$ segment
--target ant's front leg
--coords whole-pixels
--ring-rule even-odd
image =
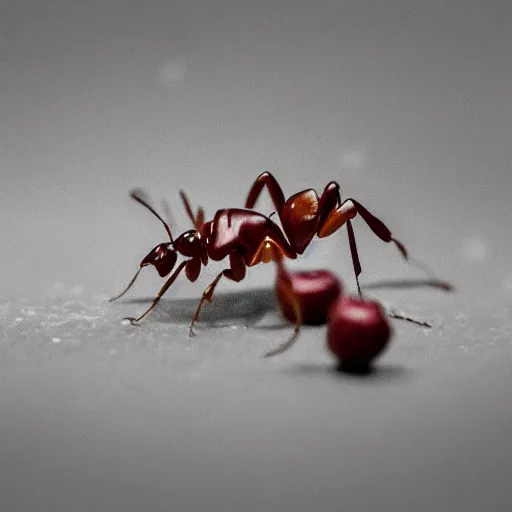
[[[193,328],[198,318],[205,301],[212,302],[213,294],[218,283],[223,276],[236,282],[243,280],[246,274],[246,265],[242,255],[236,252],[234,252],[229,255],[230,261],[230,268],[222,271],[216,277],[204,291],[196,311],[192,319],[189,329],[189,336],[193,336],[194,334]]]
[[[125,319],[130,321],[134,325],[148,315],[156,306],[162,297],[174,282],[180,273],[183,269],[191,260],[187,260],[182,262],[164,284],[158,293],[155,297],[151,305],[143,314],[136,318],[128,317]]]

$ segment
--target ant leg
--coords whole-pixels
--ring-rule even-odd
[[[397,319],[409,322],[421,327],[430,328],[431,328],[431,324],[430,323],[417,320],[410,317],[401,315],[394,312],[395,311],[391,311],[387,313],[390,318],[392,318]]]
[[[126,318],[133,324],[140,321],[145,317],[153,310],[160,300],[161,298],[173,283],[186,265],[189,260],[187,260],[182,262],[164,284],[158,293],[155,297],[150,307],[141,315],[137,318]]]
[[[196,218],[197,230],[201,230],[200,229],[203,225],[205,221],[205,215],[204,210],[202,207],[198,207],[198,212]]]
[[[353,264],[355,276],[359,297],[362,298],[362,294],[359,281],[359,276],[362,270],[358,254],[357,246],[353,229],[351,221],[347,219],[347,228],[350,248]]]
[[[277,181],[271,173],[267,172],[262,172],[252,185],[245,203],[245,208],[252,209],[262,191],[263,187],[266,186],[268,190],[277,212],[280,218],[285,201],[283,192]]]
[[[351,200],[347,200],[335,209],[331,210],[317,231],[317,235],[320,239],[331,235],[339,229],[345,224],[347,225],[348,236],[354,271],[359,296],[362,298],[362,294],[359,281],[359,276],[362,270],[359,257],[354,233],[351,221],[357,214],[355,206]],[[322,196],[322,200],[326,195],[326,190]]]
[[[295,314],[295,328],[291,337],[285,342],[280,345],[276,348],[264,354],[264,357],[271,357],[282,353],[289,349],[297,340],[302,324],[302,314],[298,298],[294,291],[287,271],[283,264],[281,255],[276,253],[276,258],[275,260],[277,267],[278,278],[284,287],[283,290],[284,292],[290,300]]]
[[[360,214],[363,219],[374,233],[382,240],[387,243],[392,242],[396,245],[405,260],[414,265],[433,277],[433,273],[426,265],[411,257],[405,247],[400,241],[393,237],[390,230],[381,220],[374,216],[365,208],[359,203],[353,199],[347,199],[337,208],[329,213],[325,221],[320,227],[317,233],[319,238],[327,237],[336,231],[349,220]]]
[[[353,199],[347,199],[337,208],[331,211],[319,229],[317,234],[321,238],[328,236],[336,231],[349,220],[360,214],[363,219],[374,233],[376,235],[385,242],[394,242],[405,259],[408,260],[408,254],[406,249],[403,244],[396,239],[392,237],[391,232],[384,223],[374,216],[359,203]]]
[[[132,279],[123,291],[119,294],[109,299],[109,302],[112,302],[120,298],[127,293],[127,292],[132,286],[136,280],[139,274],[142,269],[142,267],[140,267],[137,271]]]
[[[228,270],[224,270],[218,274],[212,283],[209,284],[203,293],[200,301],[189,327],[189,335],[190,337],[195,335],[193,328],[198,318],[203,305],[205,301],[211,302],[214,291],[218,283]]]
[[[196,230],[199,230],[204,223],[204,211],[202,207],[199,206],[197,216],[194,216],[188,197],[184,191],[180,189],[180,196],[184,204],[184,206],[188,216],[192,222]]]
[[[400,241],[393,237],[388,227],[379,219],[371,214],[368,210],[355,200],[351,199],[355,206],[357,211],[376,235],[382,240],[388,243],[393,242],[397,247],[404,258],[407,261],[432,277],[434,277],[434,272],[424,263],[410,256],[406,248]]]
[[[218,283],[223,276],[233,281],[238,282],[244,279],[246,272],[246,267],[245,262],[242,256],[235,252],[230,254],[230,268],[224,270],[218,274],[212,283],[209,284],[203,293],[196,311],[192,319],[189,329],[189,336],[194,336],[193,328],[198,318],[205,301],[212,302],[213,294]]]
[[[389,229],[381,220],[374,216],[365,208],[359,203],[353,199],[348,199],[348,201],[352,201],[358,214],[362,217],[373,232],[377,236],[386,243],[392,242],[396,245],[403,257],[407,260],[409,259],[407,250],[403,244],[392,236],[391,232]]]
[[[341,204],[340,187],[337,182],[332,181],[327,184],[323,191],[319,201],[318,209],[319,213],[318,222],[318,226],[317,230],[320,231],[330,213],[338,208]]]

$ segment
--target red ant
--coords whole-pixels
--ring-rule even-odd
[[[142,191],[136,190],[131,192],[131,197],[151,211],[163,224],[171,241],[159,244],[143,259],[138,270],[126,288],[118,295],[109,300],[114,301],[121,297],[131,288],[143,267],[153,265],[161,277],[169,276],[148,309],[137,318],[128,318],[133,324],[140,321],[150,313],[164,294],[174,282],[183,269],[189,281],[195,282],[199,276],[202,265],[206,266],[209,260],[220,261],[229,256],[229,267],[220,272],[203,293],[197,309],[191,321],[189,333],[193,335],[193,328],[205,301],[211,301],[215,288],[222,277],[238,282],[244,279],[247,267],[251,267],[259,263],[275,262],[281,274],[286,273],[282,260],[284,256],[292,259],[296,259],[296,253],[285,237],[281,229],[271,219],[257,212],[245,209],[224,209],[217,211],[213,220],[204,223],[204,212],[200,207],[196,217],[193,212],[185,192],[179,191],[187,213],[195,228],[182,233],[177,239],[173,238],[170,227],[149,203]],[[295,338],[299,331],[302,321],[299,303],[290,285],[286,291],[295,312],[296,322],[295,331],[289,343]],[[187,258],[172,272],[177,262],[178,254]]]
[[[362,295],[358,279],[361,267],[351,220],[359,213],[370,228],[382,241],[395,243],[405,260],[410,258],[402,243],[392,237],[390,230],[359,203],[353,199],[341,200],[339,185],[333,181],[327,184],[320,198],[312,188],[297,193],[285,200],[281,187],[270,173],[264,172],[256,179],[249,192],[244,209],[233,208],[218,210],[212,221],[204,222],[204,212],[200,207],[195,217],[185,192],[180,192],[187,213],[195,228],[185,232],[174,240],[169,226],[148,202],[141,191],[132,191],[131,197],[150,210],[163,224],[171,241],[157,245],[142,261],[139,269],[123,292],[110,300],[116,300],[125,294],[134,283],[141,269],[148,265],[154,265],[161,277],[167,276],[175,267],[178,254],[188,258],[180,263],[164,284],[147,310],[137,318],[129,318],[133,323],[141,321],[156,305],[184,268],[188,279],[193,283],[199,276],[202,264],[206,266],[209,260],[220,261],[229,256],[230,267],[219,273],[205,290],[190,324],[190,335],[205,301],[211,301],[215,288],[222,277],[238,282],[244,279],[247,267],[251,267],[259,263],[275,262],[278,268],[278,275],[288,275],[282,262],[283,257],[294,259],[306,249],[315,235],[321,238],[329,236],[346,224],[358,291]],[[288,349],[296,338],[302,323],[302,316],[298,299],[293,290],[290,279],[284,279],[285,289],[295,313],[295,331],[291,339],[266,355],[274,355]],[[281,222],[283,230],[268,217],[251,210],[265,185],[267,187]],[[396,314],[396,318],[410,320]]]

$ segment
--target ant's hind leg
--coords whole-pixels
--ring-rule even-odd
[[[355,236],[351,221],[358,213],[354,203],[348,199],[335,209],[330,212],[320,225],[317,232],[318,238],[324,238],[331,235],[339,229],[346,223],[355,277],[359,296],[362,298],[362,294],[359,282],[359,276],[362,271]],[[326,196],[325,191],[322,198]]]
[[[258,177],[253,184],[248,194],[245,204],[245,208],[252,209],[263,189],[266,185],[279,217],[281,216],[281,212],[285,203],[285,198],[281,187],[273,175],[268,172],[263,172]]]
[[[404,245],[399,241],[393,237],[391,232],[387,226],[379,219],[373,215],[364,207],[359,203],[353,199],[349,199],[354,205],[357,212],[363,219],[374,233],[377,236],[386,243],[392,242],[396,245],[403,257],[407,260],[410,258]]]
[[[434,272],[423,262],[418,260],[410,255],[404,245],[400,241],[393,237],[391,232],[387,226],[379,219],[370,213],[368,210],[355,200],[351,199],[357,211],[365,221],[372,231],[382,240],[388,243],[393,242],[399,250],[405,260],[431,277],[435,278]]]
[[[392,318],[408,322],[416,325],[420,327],[428,328],[432,327],[430,323],[422,321],[417,320],[413,318],[399,314],[393,311],[389,311],[388,314],[389,317]]]
[[[213,294],[218,283],[223,276],[236,282],[243,280],[246,274],[246,265],[242,256],[235,252],[230,254],[230,268],[222,271],[216,277],[207,287],[204,291],[196,311],[190,324],[189,331],[189,336],[193,336],[194,334],[193,328],[198,318],[205,301],[212,302]]]
[[[356,280],[359,297],[362,298],[362,294],[359,281],[359,276],[362,270],[360,262],[354,233],[351,221],[347,219],[347,228],[349,243],[353,264],[355,278]]]

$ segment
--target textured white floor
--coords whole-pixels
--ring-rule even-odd
[[[121,318],[143,310],[147,303],[134,300],[109,305],[105,298],[66,293],[37,302],[21,301],[1,305],[0,386],[0,456],[3,511],[99,510],[118,511],[154,510],[335,511],[401,510],[430,511],[508,510],[512,495],[510,484],[512,399],[510,369],[512,361],[512,311],[502,303],[476,304],[432,290],[378,291],[385,304],[434,323],[431,331],[396,322],[394,342],[369,376],[341,374],[325,349],[325,328],[305,328],[295,348],[269,361],[259,357],[284,339],[290,330],[274,311],[272,290],[220,295],[207,311],[194,339],[187,338],[187,325],[196,301],[169,299],[140,327],[122,325]]]

